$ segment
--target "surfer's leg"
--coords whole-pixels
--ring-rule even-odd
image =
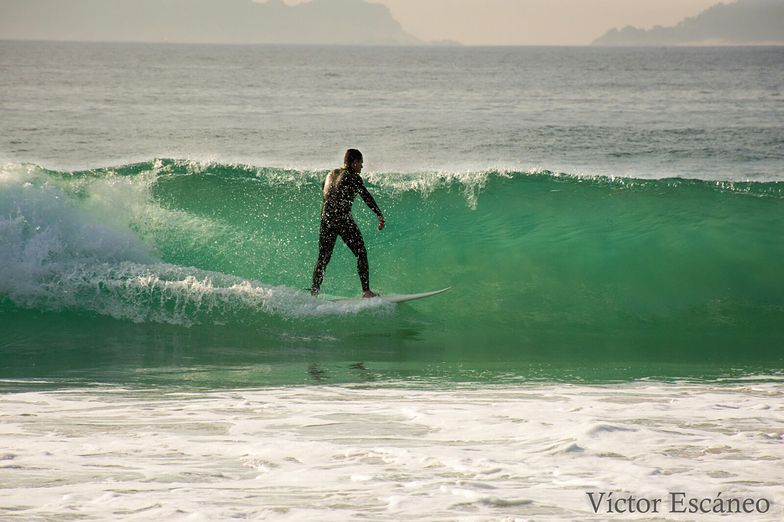
[[[336,231],[332,228],[322,223],[320,228],[319,247],[318,259],[314,269],[312,282],[311,293],[313,296],[317,296],[320,290],[326,268],[330,260],[337,237]]]
[[[369,276],[369,266],[367,253],[362,235],[357,225],[352,220],[343,227],[339,233],[341,237],[357,259],[357,270],[361,282],[363,293],[370,293]]]

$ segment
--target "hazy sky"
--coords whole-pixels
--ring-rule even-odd
[[[687,16],[694,16],[706,8],[716,4],[721,0],[368,0],[387,5],[406,31],[423,40],[455,40],[468,45],[580,45],[587,44],[611,28],[629,25],[646,28],[656,25],[674,25]],[[300,3],[306,0],[285,0],[290,4]]]

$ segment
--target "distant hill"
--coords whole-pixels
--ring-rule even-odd
[[[684,45],[712,45],[784,44],[784,0],[740,0],[729,4],[720,3],[707,9],[696,16],[685,19],[673,27],[664,27],[658,26],[648,30],[628,26],[621,30],[613,29],[594,41],[591,45],[602,46],[661,46]]]
[[[360,0],[315,0],[292,6],[287,5],[281,0],[256,1],[246,0],[0,0],[0,39],[131,42],[326,44],[405,45],[422,43],[417,39],[406,33],[385,6]]]

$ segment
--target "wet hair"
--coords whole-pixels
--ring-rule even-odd
[[[344,166],[349,167],[357,160],[363,160],[363,155],[359,150],[355,149],[348,149],[344,156]]]

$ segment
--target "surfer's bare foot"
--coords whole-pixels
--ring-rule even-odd
[[[317,297],[319,293],[319,291],[314,289],[311,289],[310,292],[313,297]]]
[[[363,298],[371,298],[378,297],[378,294],[377,294],[372,291],[369,290],[365,292],[364,291]]]

